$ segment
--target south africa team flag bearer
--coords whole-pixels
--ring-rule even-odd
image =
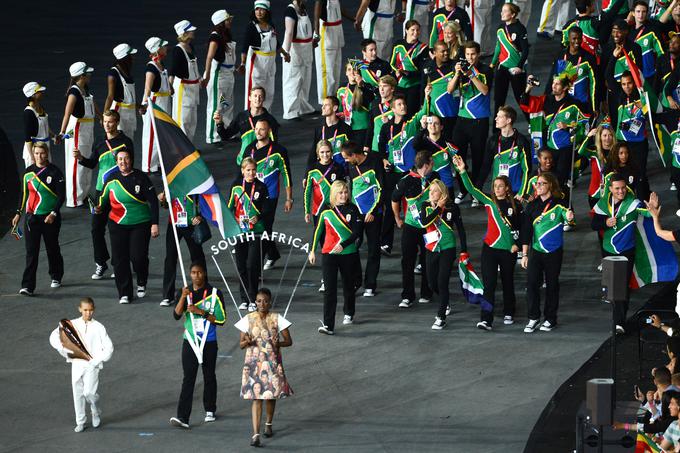
[[[156,133],[159,152],[159,161],[161,168],[166,198],[169,202],[177,197],[181,200],[190,195],[199,195],[199,205],[202,217],[217,226],[223,239],[239,234],[240,230],[225,201],[220,193],[210,172],[199,153],[181,129],[169,115],[151,101],[147,111]],[[199,364],[203,364],[205,343],[212,341],[203,334],[199,341],[198,335],[192,334],[194,326],[203,333],[210,329],[205,329],[205,321],[188,310],[187,323],[192,329],[185,329],[185,336]],[[173,232],[183,280],[183,286],[187,287],[187,278],[184,268],[174,216],[170,216],[173,226]],[[212,295],[209,303],[205,293],[202,298],[195,297],[193,302],[206,301],[210,308],[210,314],[215,315],[215,309],[222,307],[221,299],[216,303],[216,294]],[[207,305],[203,307],[207,310]]]

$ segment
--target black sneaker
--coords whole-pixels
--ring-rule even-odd
[[[94,273],[92,274],[91,279],[95,280],[99,280],[103,278],[104,274],[108,268],[107,264],[105,263],[102,265],[96,264],[96,268]]]

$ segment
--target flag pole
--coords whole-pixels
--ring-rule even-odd
[[[181,249],[179,242],[178,234],[174,217],[172,211],[172,200],[167,179],[167,176],[160,146],[158,146],[158,155],[165,196],[169,206],[170,216],[175,244],[184,287],[188,286],[186,274],[184,267]],[[199,364],[203,364],[203,358],[197,344],[187,335],[190,338],[186,339],[189,343],[197,358]],[[153,113],[153,109],[155,105],[151,100],[147,98],[148,106],[146,114],[150,116],[151,123],[154,130],[157,130],[155,120]],[[190,321],[194,326],[194,318],[193,313],[189,312]]]

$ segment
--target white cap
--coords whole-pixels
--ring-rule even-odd
[[[162,40],[161,38],[157,37],[151,37],[146,41],[145,46],[147,50],[151,53],[155,53],[159,51],[160,48],[168,44],[168,41]]]
[[[80,61],[82,62],[77,62],[72,64],[69,68],[69,72],[72,77],[79,76],[86,73],[92,73],[94,70],[94,68],[90,67],[84,62]]]
[[[123,43],[118,45],[113,49],[113,53],[116,59],[120,60],[124,58],[129,55],[137,53],[137,49],[133,48],[128,44]]]
[[[46,87],[41,85],[36,82],[30,82],[25,84],[22,90],[26,98],[29,98],[35,94],[39,92],[47,90],[46,89]]]
[[[217,25],[233,17],[226,10],[222,9],[217,11],[212,14],[211,18],[213,25]]]
[[[259,8],[270,10],[270,1],[268,0],[255,0],[254,5],[254,9]]]
[[[177,23],[174,26],[175,31],[178,37],[183,35],[184,33],[197,30],[196,29],[196,27],[191,24],[188,20],[182,20]]]

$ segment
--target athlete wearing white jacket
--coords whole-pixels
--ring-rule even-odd
[[[304,0],[295,0],[286,7],[285,18],[285,31],[283,49],[290,54],[290,62],[283,62],[282,90],[283,110],[283,118],[289,120],[314,111],[314,107],[308,102],[311,85],[313,62],[313,30],[311,20],[306,9]]]

